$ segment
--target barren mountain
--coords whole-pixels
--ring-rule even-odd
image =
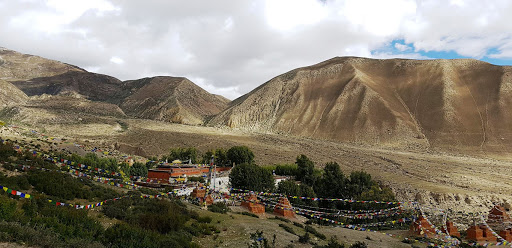
[[[113,103],[121,106],[130,116],[188,124],[203,124],[205,120],[225,109],[229,100],[217,95],[210,94],[185,78],[161,77],[139,79],[122,82],[116,78],[106,75],[92,73],[74,66],[59,62],[0,48],[0,78],[10,82],[29,96],[53,95],[76,96],[80,98],[62,98],[46,96],[30,102],[30,108],[38,108],[63,112],[68,111],[75,112],[80,109],[84,109],[89,114],[97,114],[101,116],[124,116],[123,111],[108,104],[100,104],[99,102]],[[17,103],[6,99],[6,102]]]
[[[212,119],[210,125],[223,126],[265,132],[285,133],[300,136],[359,143],[406,147],[431,147],[482,148],[494,151],[507,151],[512,143],[512,66],[497,66],[471,59],[446,60],[427,60],[423,61],[398,59],[382,60],[348,57],[330,59],[312,66],[296,69],[275,78],[233,102],[231,107]]]
[[[128,92],[123,87],[122,81],[110,76],[88,72],[76,71],[70,71],[65,73],[49,77],[40,77],[24,81],[14,81],[13,84],[25,92],[29,96],[46,94],[53,95],[65,94],[67,93],[74,92],[84,96],[89,100],[98,101],[103,101],[117,104],[121,102],[123,98],[127,96]]]
[[[27,99],[28,98],[25,93],[24,93],[13,85],[12,84],[2,80],[0,80],[0,108],[11,105],[14,105],[23,104]]]
[[[83,69],[57,61],[47,59],[37,56],[24,54],[4,48],[0,47],[0,79],[10,82],[28,80],[40,77],[50,77],[72,71],[81,72],[86,72]]]
[[[184,124],[203,124],[206,119],[218,113],[226,108],[229,100],[209,93],[185,78],[177,77],[155,77],[125,82],[127,86],[140,87],[120,105],[126,114],[134,117],[174,122]]]

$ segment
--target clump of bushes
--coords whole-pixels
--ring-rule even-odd
[[[253,213],[249,212],[236,212],[239,214],[248,216],[256,218],[259,218],[259,216]]]
[[[327,237],[323,234],[317,231],[316,229],[309,225],[308,225],[306,226],[305,227],[305,231],[310,233],[314,235],[323,240],[327,239],[325,238]]]
[[[91,201],[96,200],[103,200],[118,197],[119,195],[116,191],[95,184],[88,179],[82,178],[75,178],[67,174],[60,173],[55,171],[30,171],[28,175],[28,182],[38,191],[57,198],[56,200],[71,200],[77,198],[82,199],[86,199]]]
[[[282,221],[288,223],[292,222],[291,221],[285,218],[279,217],[280,216],[275,216],[274,219]]]
[[[228,206],[224,203],[222,202],[218,202],[213,204],[209,206],[208,205],[208,210],[212,212],[220,213],[224,214],[228,212],[230,210]]]
[[[297,222],[293,222],[293,225],[299,227],[300,228],[304,228],[304,224],[303,226],[302,224]]]
[[[281,223],[278,225],[286,231],[292,234],[296,235],[296,234],[292,227],[289,226],[282,223]]]

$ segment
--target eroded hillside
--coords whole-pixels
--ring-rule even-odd
[[[458,147],[504,151],[512,144],[512,112],[509,107],[512,102],[512,67],[497,66],[475,60],[429,60],[425,61],[397,59],[381,60],[349,57],[335,58],[312,66],[294,70],[277,77],[244,96],[234,101],[231,107],[213,119],[209,125],[222,126],[264,132],[286,133],[300,136],[366,144],[408,147]]]

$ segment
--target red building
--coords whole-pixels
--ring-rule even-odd
[[[209,172],[209,167],[205,167],[198,165],[183,165],[181,166],[164,166],[153,169],[148,170],[148,178],[155,181],[162,183],[168,183],[170,178],[186,177],[207,175]],[[231,169],[230,167],[217,167],[215,171],[220,172],[227,171]]]

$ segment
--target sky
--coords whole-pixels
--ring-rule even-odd
[[[113,76],[125,80],[162,75],[186,77],[209,92],[234,99],[250,91],[274,77],[293,69],[318,63],[337,56],[357,56],[373,58],[445,59],[460,58],[473,58],[499,65],[512,65],[512,1],[508,0],[259,0],[217,0],[213,1],[197,0],[142,0],[0,0],[0,47],[40,56],[79,66],[89,71]]]

